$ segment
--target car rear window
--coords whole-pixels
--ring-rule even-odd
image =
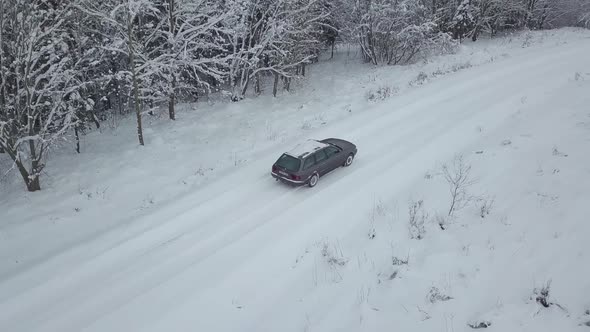
[[[277,160],[276,164],[279,166],[284,168],[289,171],[294,172],[298,171],[300,169],[300,165],[301,161],[299,159],[289,155],[285,154],[284,154]]]

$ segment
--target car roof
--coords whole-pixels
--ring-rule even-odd
[[[297,158],[303,158],[312,153],[316,151],[330,145],[313,139],[310,139],[297,145],[286,153]]]

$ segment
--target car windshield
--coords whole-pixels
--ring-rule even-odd
[[[294,172],[299,170],[301,161],[299,159],[289,155],[285,154],[284,154],[277,160],[276,164],[281,167],[284,168],[289,171]]]

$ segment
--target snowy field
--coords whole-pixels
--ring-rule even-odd
[[[273,100],[267,87],[265,95],[238,103],[210,102],[182,106],[175,123],[158,116],[146,117],[146,147],[137,146],[133,119],[116,119],[83,137],[81,155],[75,153],[71,141],[52,153],[42,180],[43,191],[29,194],[15,176],[5,155],[0,155],[3,178],[0,183],[0,332],[132,331],[473,331],[470,325],[492,331],[590,331],[590,31],[565,29],[522,34],[464,44],[457,54],[433,58],[411,66],[371,68],[359,63],[355,49],[340,49],[335,59],[310,66],[307,78],[297,83],[293,91]],[[292,188],[275,182],[268,173],[277,156],[303,139],[337,137],[353,141],[360,150],[352,166],[322,177],[315,188]],[[447,177],[455,177],[461,170],[468,171],[453,212]]]

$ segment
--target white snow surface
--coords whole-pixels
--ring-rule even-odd
[[[328,146],[328,144],[317,141],[319,140],[312,139],[308,139],[303,142],[296,145],[291,149],[287,152],[292,156],[297,157],[303,156],[302,155],[311,153],[315,151],[324,147]]]
[[[213,102],[182,106],[175,123],[162,117],[146,117],[146,147],[137,147],[133,119],[116,119],[83,137],[81,155],[74,153],[71,141],[53,152],[42,180],[43,191],[27,194],[12,169],[0,182],[0,331],[21,332],[126,331],[473,331],[467,324],[490,323],[489,331],[588,331],[590,318],[590,219],[590,31],[565,29],[519,34],[463,45],[457,54],[440,56],[406,67],[372,67],[359,63],[355,49],[341,49],[336,59],[311,66],[308,77],[276,99],[266,95],[236,103]],[[270,166],[287,147],[309,138],[337,137],[353,141],[360,150],[353,164],[321,178],[316,188],[292,188],[276,182],[269,176]],[[441,169],[460,153],[470,167],[474,183],[467,194],[478,198],[449,218],[450,193]],[[421,200],[426,215],[422,240],[410,238],[408,203]],[[535,301],[539,289],[551,281],[547,309]],[[482,204],[493,202],[490,213],[480,217]],[[11,163],[1,154],[2,176]]]

